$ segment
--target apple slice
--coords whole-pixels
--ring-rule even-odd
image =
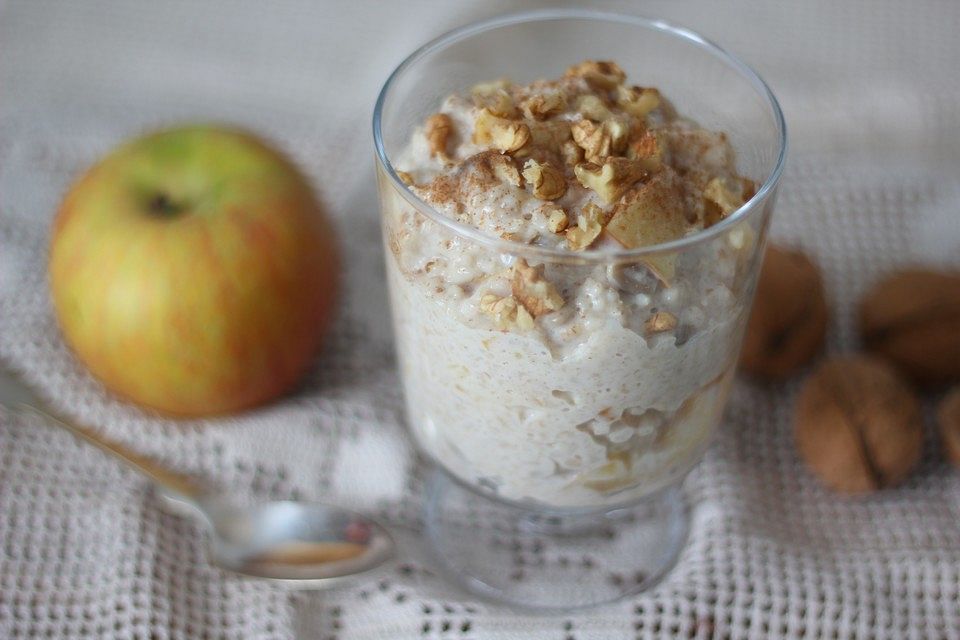
[[[663,243],[683,237],[687,229],[681,197],[675,187],[665,177],[657,176],[640,188],[629,192],[616,207],[606,229],[607,233],[625,247],[631,249]],[[675,273],[675,253],[648,257],[644,261],[658,279],[668,285]]]

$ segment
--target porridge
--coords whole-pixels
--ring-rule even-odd
[[[418,198],[469,233],[459,233],[419,212],[392,184],[383,185],[385,240],[398,352],[410,426],[420,446],[457,477],[505,499],[562,508],[619,504],[676,482],[699,459],[720,416],[732,377],[746,312],[741,289],[750,285],[749,262],[754,259],[756,231],[744,223],[690,249],[624,255],[624,251],[681,239],[715,225],[753,196],[756,184],[737,173],[733,148],[724,133],[707,130],[681,115],[656,89],[630,85],[616,63],[587,61],[569,68],[562,78],[523,84],[495,81],[449,97],[412,135],[404,152],[393,161],[398,176]]]

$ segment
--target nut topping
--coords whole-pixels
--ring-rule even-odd
[[[536,94],[528,98],[521,103],[521,107],[525,116],[535,120],[544,120],[566,109],[567,105],[565,97],[560,92],[550,92],[548,93]]]
[[[612,140],[610,134],[604,127],[584,118],[572,125],[571,132],[573,139],[579,147],[583,150],[585,158],[590,162],[600,164],[611,154]]]
[[[594,163],[583,163],[575,166],[575,174],[578,180],[583,186],[596,192],[605,203],[611,203],[617,200],[636,182],[646,176],[646,171],[636,162],[622,157],[609,157],[601,166]]]
[[[554,233],[560,233],[567,229],[569,222],[567,214],[562,208],[556,208],[549,212],[547,225],[549,230]]]
[[[616,154],[621,154],[626,149],[630,128],[622,119],[616,118],[612,118],[605,121],[603,126],[610,138],[612,151]]]
[[[488,82],[478,83],[472,86],[470,91],[473,96],[484,96],[489,95],[498,91],[509,91],[512,85],[512,84],[506,77]]]
[[[529,128],[526,124],[509,120],[496,116],[489,109],[485,108],[480,111],[475,123],[473,142],[479,145],[488,145],[502,152],[510,153],[518,150],[528,142],[531,136]]]
[[[613,117],[613,114],[598,96],[587,94],[579,97],[576,106],[576,110],[586,118],[596,122],[602,122]]]
[[[526,124],[520,123],[511,123],[506,125],[494,127],[492,131],[491,140],[493,147],[507,153],[514,152],[522,148],[530,139],[530,131]]]
[[[508,156],[493,153],[487,158],[491,168],[498,180],[516,187],[521,187],[523,182],[521,175],[512,158]]]
[[[522,332],[534,328],[534,321],[530,313],[511,296],[501,297],[494,294],[484,294],[480,300],[480,307],[481,311],[492,317],[499,330],[506,331],[514,327],[519,328]]]
[[[447,114],[441,113],[436,113],[427,118],[425,125],[425,133],[430,149],[431,155],[446,160],[448,159],[447,150],[447,145],[450,137],[453,131],[453,123],[451,119]]]
[[[586,249],[600,236],[606,223],[606,216],[603,210],[595,204],[589,202],[577,216],[577,226],[568,228],[566,232],[568,247],[573,250],[578,251]]]
[[[519,114],[510,94],[504,88],[497,88],[482,92],[474,91],[473,96],[474,105],[481,108],[485,108],[497,117],[509,119],[514,118]]]
[[[559,309],[563,306],[564,300],[553,284],[543,277],[543,266],[536,268],[529,266],[524,259],[519,259],[513,268],[512,287],[513,297],[535,318]]]
[[[533,159],[528,159],[524,165],[523,176],[527,183],[531,185],[533,194],[537,197],[544,200],[556,200],[563,196],[567,189],[567,183],[564,174],[547,163],[542,164]]]
[[[593,88],[597,90],[609,90],[613,89],[622,83],[626,76],[622,69],[615,63],[611,61],[598,61],[588,60],[568,68],[565,73],[566,76],[581,77]]]
[[[648,88],[619,86],[617,89],[617,104],[622,108],[633,116],[639,118],[645,118],[648,114],[659,106],[660,102],[660,94],[656,89]]]

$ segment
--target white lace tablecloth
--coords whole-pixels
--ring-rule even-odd
[[[960,473],[949,468],[937,450],[931,423],[924,463],[903,487],[853,500],[828,493],[803,468],[790,441],[790,413],[797,380],[767,388],[739,382],[715,444],[687,483],[695,524],[687,549],[670,577],[650,593],[585,613],[530,618],[463,596],[436,577],[417,545],[420,471],[401,422],[400,392],[393,363],[376,206],[369,118],[377,89],[393,65],[418,43],[458,24],[540,2],[122,2],[0,2],[0,359],[18,369],[60,409],[141,450],[257,497],[320,499],[352,505],[384,519],[400,533],[403,558],[376,578],[338,591],[304,594],[225,574],[205,564],[203,539],[194,524],[162,512],[142,479],[51,427],[0,411],[0,638],[365,638],[768,638],[960,638]],[[231,121],[262,131],[287,149],[312,175],[339,226],[346,253],[347,300],[325,351],[297,394],[253,412],[220,420],[178,422],[152,417],[109,396],[72,360],[57,331],[45,288],[45,254],[51,216],[72,176],[126,135],[181,119]],[[687,2],[601,3],[601,7],[667,17],[703,31],[755,65],[782,99],[793,143],[774,234],[809,250],[822,264],[834,313],[828,339],[831,352],[855,346],[850,303],[878,276],[904,262],[960,262],[960,4],[943,1]]]

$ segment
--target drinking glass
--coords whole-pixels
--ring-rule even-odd
[[[435,466],[425,486],[424,533],[442,569],[473,592],[511,604],[540,609],[568,609],[609,601],[651,587],[672,567],[686,540],[689,520],[681,482],[703,454],[721,418],[734,373],[786,152],[786,134],[781,110],[767,85],[747,66],[697,33],[658,20],[580,10],[545,10],[500,17],[455,30],[417,49],[392,72],[377,100],[373,122],[384,243],[399,366],[409,428],[419,448]],[[393,166],[415,130],[451,94],[504,76],[521,83],[562,75],[565,67],[587,59],[617,61],[633,82],[657,88],[683,114],[707,129],[726,133],[737,155],[737,170],[760,185],[751,199],[721,222],[678,240],[637,249],[572,251],[533,246],[486,234],[432,208],[409,190]],[[478,321],[484,301],[476,301],[477,283],[520,269],[536,269],[552,282],[577,283],[578,301],[536,320],[536,326],[492,328]],[[502,317],[518,321],[508,303]],[[577,317],[586,304],[591,313]]]

